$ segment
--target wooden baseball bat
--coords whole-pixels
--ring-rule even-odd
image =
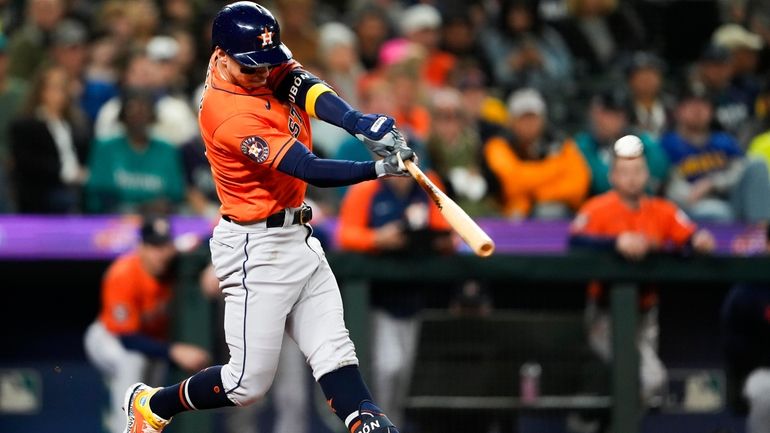
[[[491,239],[462,208],[451,199],[432,182],[413,161],[407,160],[402,162],[410,174],[425,191],[434,202],[442,214],[448,222],[460,236],[471,248],[476,255],[483,257],[489,256],[494,252],[495,244]]]

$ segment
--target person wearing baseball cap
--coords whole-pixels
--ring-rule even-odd
[[[663,60],[651,52],[640,51],[634,54],[630,59],[626,68],[626,82],[630,92],[628,110],[630,125],[636,129],[644,132],[657,139],[668,127],[672,121],[674,101],[670,95],[664,93],[662,88],[664,74],[666,69]]]
[[[622,136],[637,131],[629,125],[629,117],[628,113],[630,102],[624,93],[612,89],[597,93],[592,99],[589,106],[589,119],[585,129],[575,134],[575,140],[591,170],[591,178],[590,195],[600,194],[609,191],[611,187],[609,178],[612,144]],[[638,134],[647,154],[646,160],[650,174],[650,181],[648,185],[648,192],[657,192],[667,177],[669,164],[665,154],[656,141],[646,133],[640,132]]]
[[[733,75],[731,86],[733,91],[745,94],[748,101],[747,109],[750,117],[754,114],[753,104],[760,91],[762,83],[758,75],[759,57],[760,52],[764,46],[764,42],[761,36],[752,32],[739,24],[724,24],[714,31],[711,41],[716,45],[728,50],[730,55],[729,60]]]
[[[590,181],[589,169],[573,139],[556,139],[547,129],[547,109],[545,100],[537,89],[525,88],[516,91],[508,98],[509,130],[487,140],[483,147],[484,160],[500,187],[499,201],[505,216],[516,219],[530,217],[553,218],[564,217],[581,204],[587,192]]]
[[[717,128],[735,135],[739,133],[753,113],[753,105],[757,90],[747,90],[733,67],[731,51],[725,46],[712,42],[703,51],[687,84],[682,89],[689,87],[702,89],[715,106],[714,123]],[[755,86],[751,83],[750,88]]]
[[[456,57],[440,48],[442,23],[442,17],[436,7],[428,4],[416,4],[405,9],[400,25],[402,35],[411,42],[415,43],[424,49],[426,54],[422,72],[422,77],[430,86],[439,87],[445,86],[450,74],[454,69],[457,63]]]
[[[169,337],[169,306],[176,277],[175,260],[178,254],[173,242],[171,220],[163,215],[144,215],[139,223],[137,246],[114,260],[105,272],[101,288],[101,305],[99,314],[96,319],[88,328],[84,337],[84,346],[87,357],[100,373],[109,390],[110,402],[106,420],[111,433],[123,432],[125,427],[125,417],[122,410],[125,388],[138,381],[147,379],[172,364],[186,371],[195,372],[208,365],[210,356],[204,349],[190,344],[171,341]]]
[[[712,126],[715,110],[704,89],[683,87],[676,111],[675,127],[661,138],[661,146],[666,152],[673,167],[666,190],[667,195],[695,219],[727,222],[738,221],[754,224],[766,224],[770,219],[770,182],[766,165],[761,161],[748,159],[734,136],[722,131],[713,131]]]
[[[582,206],[570,227],[569,245],[571,249],[616,252],[629,261],[639,261],[652,252],[666,251],[672,246],[675,251],[684,252],[711,253],[716,245],[712,234],[706,230],[700,229],[673,202],[646,194],[646,187],[650,176],[645,159],[645,147],[638,136],[627,135],[620,138],[610,146],[611,150],[609,179],[612,189],[589,200]],[[654,286],[650,285],[641,289],[639,304],[640,315],[637,344],[640,354],[639,372],[641,399],[645,405],[654,407],[661,405],[667,376],[666,368],[658,356],[658,295]],[[592,350],[605,362],[610,363],[613,356],[610,341],[610,317],[606,284],[600,281],[592,281],[587,288],[586,315],[588,322],[588,339]]]
[[[62,66],[67,72],[71,79],[80,81],[87,63],[88,51],[87,43],[89,35],[85,26],[79,22],[71,19],[66,19],[58,23],[51,35],[51,56],[54,63]],[[78,86],[83,85],[80,82]]]

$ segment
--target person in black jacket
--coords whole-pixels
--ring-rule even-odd
[[[69,93],[70,79],[63,68],[56,66],[49,66],[41,69],[33,83],[26,106],[21,116],[13,121],[10,127],[11,154],[13,159],[16,197],[19,213],[73,213],[80,211],[80,189],[87,175],[84,163],[90,139],[90,129],[82,114],[73,106]]]

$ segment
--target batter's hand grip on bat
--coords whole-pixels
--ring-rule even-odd
[[[407,160],[402,162],[410,174],[425,191],[434,202],[447,221],[459,235],[471,248],[475,254],[481,257],[489,257],[494,251],[495,245],[491,238],[473,221],[467,213],[436,186],[422,171],[412,160]]]

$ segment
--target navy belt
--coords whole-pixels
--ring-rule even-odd
[[[311,221],[312,217],[312,207],[305,205],[295,211],[291,224],[294,225],[301,224],[305,224]],[[286,209],[283,209],[269,216],[265,219],[266,227],[269,228],[283,227],[285,219]],[[222,218],[226,221],[238,224],[249,224],[247,223],[241,223],[234,221],[227,215],[223,215]]]

